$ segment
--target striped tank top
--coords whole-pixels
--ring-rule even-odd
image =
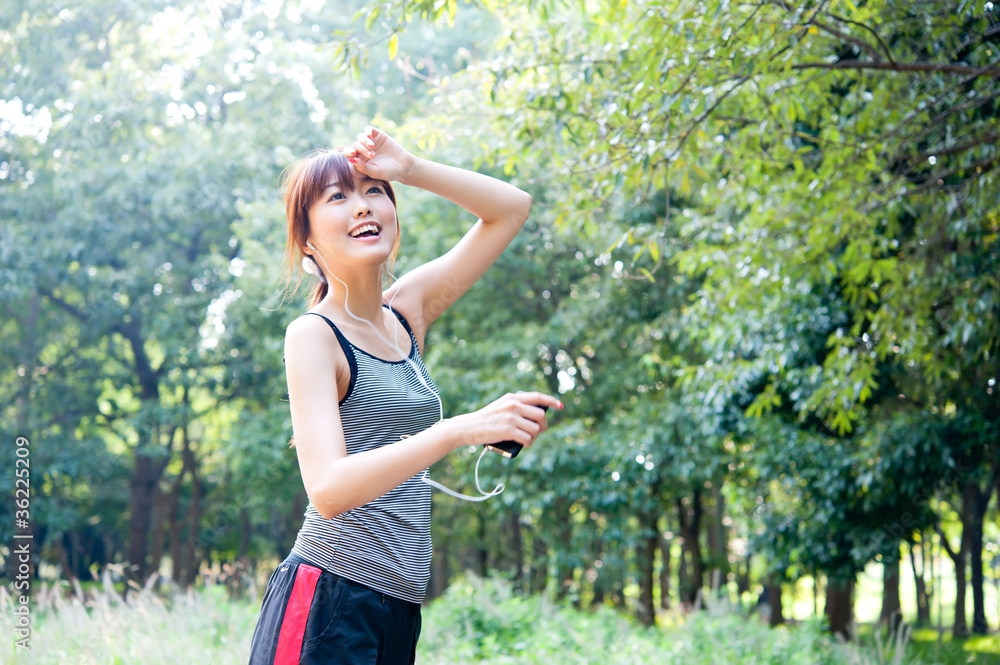
[[[386,494],[364,505],[328,519],[322,518],[310,500],[292,552],[322,568],[396,598],[415,603],[422,603],[429,577],[432,548],[430,528],[431,488],[421,480],[426,471],[420,471]],[[393,309],[409,336],[412,347],[409,356],[413,362],[380,359],[351,344],[330,320],[319,314],[331,327],[343,349],[351,370],[349,387],[339,406],[348,455],[388,445],[406,445],[400,437],[413,435],[434,425],[440,417],[438,392],[421,359],[414,334],[403,316]],[[430,391],[415,375],[420,371]]]

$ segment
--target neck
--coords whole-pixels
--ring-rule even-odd
[[[382,282],[380,271],[370,275],[362,275],[352,274],[345,279],[341,276],[334,277],[328,275],[328,292],[322,303],[330,303],[337,309],[347,314],[345,307],[355,316],[381,326],[383,321],[382,308]],[[339,281],[337,277],[344,281]]]

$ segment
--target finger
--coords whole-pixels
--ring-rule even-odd
[[[563,409],[564,405],[560,400],[547,394],[535,391],[529,392],[519,392],[514,396],[522,402],[528,405],[540,407],[545,406],[551,409]]]
[[[366,148],[370,150],[374,150],[375,145],[373,140],[366,133],[362,133],[357,135],[357,142],[364,146]]]
[[[531,435],[530,440],[527,446],[532,445],[537,440],[539,436],[547,430],[547,422],[543,414],[540,421],[532,421],[530,429],[528,430]]]
[[[530,446],[542,431],[540,425],[535,421],[528,419],[522,419],[515,427],[515,431],[513,440],[526,447]]]
[[[351,147],[353,153],[353,157],[348,157],[349,159],[362,160],[366,161],[370,159],[374,156],[373,152],[356,140]]]
[[[531,404],[519,403],[517,407],[517,412],[520,417],[533,425],[532,432],[537,435],[547,427],[546,410],[535,404]],[[539,431],[537,432],[533,431],[536,427]]]
[[[547,418],[543,412],[542,416],[541,416],[540,420],[536,421],[538,425],[539,430],[536,436],[537,436],[546,431],[548,427]]]
[[[525,433],[532,440],[540,434],[547,427],[545,411],[540,408],[524,403],[519,400],[514,400],[510,406],[510,417],[509,422],[512,427]]]

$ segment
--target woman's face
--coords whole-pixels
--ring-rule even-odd
[[[309,209],[310,234],[309,239],[331,266],[342,266],[346,269],[368,266],[381,266],[390,256],[398,233],[395,207],[381,183],[361,174],[352,167],[350,171],[353,185],[337,182],[335,174],[321,196]]]

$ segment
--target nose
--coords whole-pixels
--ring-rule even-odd
[[[354,217],[357,218],[361,218],[372,214],[372,211],[368,201],[365,197],[357,192],[355,192]]]

